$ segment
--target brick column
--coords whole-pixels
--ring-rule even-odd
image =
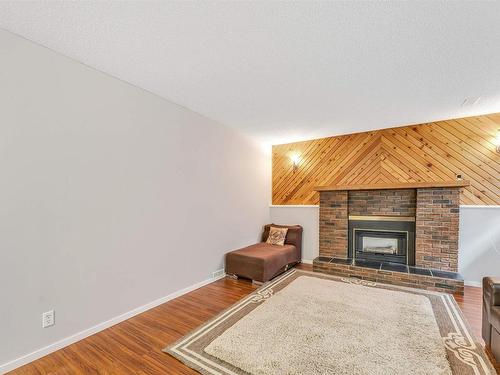
[[[417,190],[416,229],[416,266],[458,272],[458,247],[460,188],[424,188]]]
[[[342,258],[346,258],[348,253],[348,191],[326,191],[320,193],[319,226],[319,252],[320,256],[328,256]]]

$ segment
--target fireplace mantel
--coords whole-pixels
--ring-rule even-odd
[[[330,191],[341,191],[364,190],[378,190],[407,189],[430,188],[446,188],[448,187],[453,188],[466,187],[470,185],[470,181],[464,180],[460,180],[458,181],[426,182],[404,183],[379,184],[355,185],[343,185],[321,186],[315,188],[314,190],[319,192]]]

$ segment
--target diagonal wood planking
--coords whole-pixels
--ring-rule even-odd
[[[319,196],[314,190],[315,186],[345,184],[378,184],[394,182],[419,182],[455,180],[457,174],[461,174],[463,178],[471,181],[471,186],[463,190],[461,203],[475,205],[500,205],[500,154],[496,152],[495,138],[500,127],[500,113],[442,121],[432,123],[408,126],[273,146],[273,204],[318,204]],[[302,158],[295,172],[289,158],[292,153],[298,153]]]

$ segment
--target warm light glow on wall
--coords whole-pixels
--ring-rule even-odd
[[[290,156],[290,159],[292,163],[294,170],[295,171],[298,167],[300,163],[301,159],[300,154],[296,153],[292,153]]]
[[[500,129],[497,130],[496,143],[496,150],[499,154],[500,152]]]

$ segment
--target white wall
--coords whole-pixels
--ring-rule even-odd
[[[270,158],[256,144],[223,126],[135,87],[96,71],[9,33],[0,31],[0,341],[0,373],[13,365],[1,367],[5,363],[135,308],[211,277],[213,271],[222,268],[223,254],[229,250],[256,242],[263,224],[269,221],[270,175]],[[46,329],[41,328],[41,312],[56,309],[56,325]]]
[[[459,246],[460,250],[459,255],[459,271],[470,284],[479,286],[483,276],[500,276],[500,206],[489,207],[481,206],[461,206],[461,212]]]
[[[481,278],[485,276],[500,276],[500,207],[468,206],[461,206],[460,219],[459,250],[459,271],[468,285],[480,286]],[[271,221],[277,224],[300,224],[304,227],[303,259],[308,260],[313,259],[319,255],[319,206],[270,206]]]
[[[270,209],[271,222],[273,223],[285,225],[290,224],[300,224],[303,228],[303,237],[302,258],[303,262],[308,263],[312,262],[319,254],[319,210],[318,206],[271,206]]]

